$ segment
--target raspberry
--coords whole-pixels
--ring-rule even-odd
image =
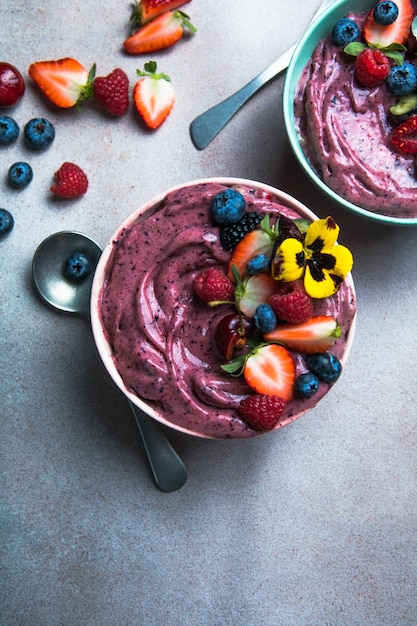
[[[254,211],[245,213],[237,223],[229,226],[225,226],[220,229],[220,240],[223,247],[227,250],[233,249],[245,236],[247,234],[253,230],[255,230],[263,218],[263,214]]]
[[[125,72],[121,68],[116,68],[108,75],[104,77],[98,77],[94,80],[93,87],[94,95],[96,99],[106,111],[112,115],[117,116],[123,115],[127,111],[129,104],[129,81]]]
[[[281,285],[280,290],[272,295],[268,301],[281,321],[283,321],[295,324],[303,323],[310,319],[314,314],[313,300],[304,290],[302,286],[298,283],[287,283]]]
[[[199,273],[194,279],[193,284],[194,290],[198,297],[205,302],[222,301],[232,301],[234,297],[234,286],[230,279],[226,276],[224,272],[219,269],[213,268],[209,268]]]
[[[287,403],[284,399],[276,395],[268,395],[260,394],[247,397],[240,402],[238,409],[239,414],[250,426],[256,430],[273,430],[278,423]]]
[[[356,78],[361,85],[366,88],[373,88],[383,82],[390,72],[390,64],[386,55],[380,50],[372,48],[366,48],[356,57],[355,74]]]
[[[68,162],[64,162],[54,176],[56,181],[50,188],[53,193],[64,198],[74,198],[86,193],[88,186],[88,181],[87,177],[81,168],[76,164]]]
[[[405,153],[412,154],[417,153],[417,115],[413,115],[406,121],[395,128],[391,138],[392,145],[397,149]]]

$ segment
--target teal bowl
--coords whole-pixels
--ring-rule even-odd
[[[417,217],[408,217],[404,218],[389,216],[368,210],[350,202],[341,196],[326,185],[314,169],[307,158],[300,144],[295,123],[294,108],[294,98],[298,81],[315,48],[320,41],[328,36],[335,22],[350,12],[357,13],[368,10],[375,6],[376,0],[337,0],[333,5],[322,13],[313,21],[299,41],[290,62],[286,75],[283,92],[283,111],[285,124],[290,144],[297,160],[301,167],[314,184],[328,197],[350,212],[382,223],[394,225],[417,225]]]

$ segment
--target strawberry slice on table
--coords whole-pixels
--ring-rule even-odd
[[[186,27],[192,34],[197,30],[191,23],[188,16],[180,10],[166,12],[144,25],[132,35],[124,41],[123,45],[126,52],[130,54],[145,54],[161,50],[170,47],[179,41],[182,38]]]
[[[172,110],[175,100],[175,91],[170,79],[165,73],[156,73],[157,65],[155,61],[149,61],[144,66],[145,71],[137,70],[137,73],[140,78],[134,86],[133,95],[134,103],[137,111],[148,127],[154,129],[160,126],[165,120]]]
[[[243,373],[244,378],[248,385],[259,394],[264,394],[272,396],[278,396],[288,402],[293,398],[296,369],[295,363],[290,353],[285,347],[275,344],[267,344],[255,349],[245,362]]]
[[[92,85],[95,73],[95,66],[94,64],[89,73],[82,64],[75,59],[67,57],[59,60],[51,60],[35,62],[30,65],[28,72],[30,76],[35,82],[47,98],[57,106],[63,108],[70,108],[86,100],[92,96],[93,90]]]
[[[408,39],[414,15],[413,8],[410,0],[396,0],[395,4],[398,6],[398,17],[391,25],[383,25],[377,24],[373,16],[373,8],[369,13],[365,21],[363,28],[363,36],[366,43],[379,48],[385,48],[395,43],[405,45]]]
[[[134,4],[131,16],[132,29],[136,29],[167,11],[176,9],[191,1],[189,0],[141,0],[135,4]]]
[[[336,319],[331,316],[320,315],[311,317],[307,322],[299,324],[279,324],[274,330],[269,333],[264,334],[265,341],[278,343],[288,348],[309,354],[322,353],[330,349],[341,336],[341,330],[340,325]]]

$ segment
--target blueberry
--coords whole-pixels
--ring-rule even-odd
[[[376,23],[380,25],[387,26],[392,24],[396,21],[399,12],[396,4],[390,0],[384,0],[376,5],[373,11],[373,17]]]
[[[342,18],[337,21],[334,25],[332,31],[331,37],[334,45],[343,47],[350,43],[359,39],[360,35],[360,30],[358,26],[355,21],[349,18]]]
[[[417,88],[417,72],[416,67],[411,63],[406,60],[403,64],[392,67],[386,79],[387,86],[390,92],[399,96],[413,93]]]
[[[233,188],[228,189],[219,193],[212,199],[211,206],[212,215],[216,223],[223,225],[237,223],[241,218],[245,211],[245,200],[241,193]]]
[[[14,220],[12,215],[7,209],[0,208],[0,236],[8,234],[13,228],[14,224]]]
[[[27,144],[30,147],[37,150],[43,149],[49,146],[53,141],[55,137],[55,129],[51,122],[44,118],[34,118],[27,122],[24,128],[24,137]]]
[[[8,116],[0,116],[0,145],[7,145],[12,143],[16,141],[19,135],[20,131],[19,127],[15,120]]]
[[[81,280],[87,277],[90,273],[92,269],[92,264],[89,258],[84,253],[80,252],[73,252],[65,261],[64,268],[64,272],[67,277],[71,279],[77,280]]]
[[[335,382],[340,376],[342,368],[340,361],[334,355],[327,353],[323,353],[310,355],[306,357],[306,363],[309,370],[324,382],[329,384]]]
[[[31,181],[33,177],[33,171],[31,167],[28,163],[24,162],[16,162],[9,168],[8,175],[8,181],[11,187],[18,189],[21,189],[27,186]]]
[[[300,398],[309,398],[313,396],[317,391],[319,387],[320,382],[317,376],[311,372],[307,372],[297,377],[295,384],[295,389],[296,395]]]
[[[249,275],[255,275],[263,272],[267,270],[269,265],[269,257],[264,254],[258,254],[249,261],[246,267],[246,270]]]
[[[257,306],[257,308],[253,319],[256,327],[260,332],[264,333],[272,331],[276,327],[277,323],[277,318],[275,313],[272,307],[269,304],[263,303]]]

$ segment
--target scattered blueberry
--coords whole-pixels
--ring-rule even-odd
[[[411,63],[406,61],[400,65],[396,65],[392,67],[386,79],[387,86],[390,92],[399,96],[410,94],[414,92],[417,88],[417,72],[416,67]]]
[[[247,265],[246,270],[249,275],[255,275],[263,272],[267,270],[269,265],[269,257],[264,254],[258,254],[249,261]]]
[[[8,116],[0,116],[0,145],[7,145],[12,143],[16,141],[19,135],[20,131],[19,127],[15,120]]]
[[[0,236],[8,234],[13,228],[14,224],[14,220],[12,215],[7,209],[0,208]]]
[[[212,199],[211,206],[212,215],[216,223],[223,225],[236,223],[241,219],[245,211],[245,200],[242,194],[238,191],[232,188],[231,188],[219,193]]]
[[[382,2],[378,2],[373,11],[373,17],[376,23],[380,25],[386,26],[390,25],[394,23],[398,17],[398,7],[395,3],[390,0],[383,0]]]
[[[329,384],[335,382],[340,376],[342,368],[340,361],[333,355],[328,352],[324,353],[309,355],[306,358],[306,363],[309,370],[324,382]]]
[[[8,181],[11,187],[18,189],[21,189],[27,186],[31,181],[33,177],[33,171],[31,167],[28,163],[24,162],[16,162],[9,168],[8,175]]]
[[[317,376],[311,372],[307,372],[297,377],[295,384],[295,389],[296,395],[300,398],[309,398],[313,396],[317,391],[319,387],[320,382]]]
[[[90,273],[92,269],[92,264],[90,260],[84,253],[80,252],[73,252],[65,261],[64,268],[64,272],[67,277],[71,279],[80,280],[86,278]]]
[[[48,147],[53,141],[55,137],[55,129],[51,122],[44,118],[34,118],[27,122],[24,128],[24,135],[27,145],[32,148],[38,150]]]
[[[275,313],[272,307],[269,304],[263,303],[259,304],[254,315],[254,322],[256,327],[260,332],[264,333],[272,331],[276,327],[277,323],[277,318]]]
[[[351,42],[356,41],[360,38],[360,31],[359,27],[353,19],[347,18],[342,18],[337,21],[334,25],[332,31],[331,37],[334,45],[343,47]]]

